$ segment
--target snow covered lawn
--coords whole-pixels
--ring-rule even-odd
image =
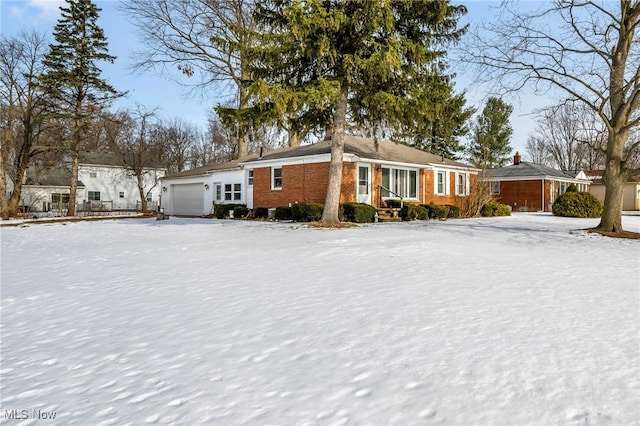
[[[168,222],[149,219],[45,224],[1,229],[1,421],[27,413],[26,418],[9,424],[100,424],[340,425],[461,425],[640,424],[640,240],[615,240],[577,230],[597,225],[597,220],[557,218],[547,214],[519,214],[502,218],[364,225],[348,229],[316,229],[297,224],[171,218]],[[624,216],[624,228],[640,232],[640,216]],[[36,419],[38,413],[56,414],[53,422]]]

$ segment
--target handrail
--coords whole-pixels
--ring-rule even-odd
[[[381,185],[379,185],[380,189],[387,191],[387,192],[396,196],[399,198],[400,198],[400,207],[403,208],[403,198],[402,196],[387,188]],[[380,205],[382,205],[382,190],[380,193]]]

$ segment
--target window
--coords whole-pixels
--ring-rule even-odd
[[[248,186],[252,186],[253,184],[253,170],[249,170],[248,173]]]
[[[500,181],[491,181],[490,184],[490,191],[491,195],[499,195],[500,193]]]
[[[460,195],[464,196],[469,194],[468,175],[467,173],[456,173],[456,195]]]
[[[122,191],[120,191],[119,194],[119,198],[121,199],[125,198],[125,193]]]
[[[69,201],[70,194],[66,193],[52,193],[51,196],[52,200],[50,201],[53,203],[68,203]]]
[[[98,191],[88,191],[88,197],[89,201],[100,201],[100,192]]]
[[[215,200],[217,201],[221,201],[222,199],[222,188],[221,184],[215,184]]]
[[[382,168],[382,198],[395,198],[399,197],[404,198],[417,198],[417,178],[418,174],[416,170],[388,168]]]
[[[272,189],[281,189],[282,187],[282,168],[272,168]]]
[[[241,186],[240,182],[235,184],[225,184],[225,201],[237,200],[241,200]]]
[[[89,175],[90,178],[96,178],[97,176],[97,172],[90,172]]]
[[[358,195],[369,195],[369,167],[359,167],[358,172]]]
[[[436,171],[435,176],[436,177],[435,182],[435,191],[437,195],[447,195],[448,191],[447,178],[448,172],[444,171]]]
[[[149,191],[146,195],[146,200],[148,201],[152,201],[152,193],[150,192]]]

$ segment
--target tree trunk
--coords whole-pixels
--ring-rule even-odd
[[[297,147],[301,145],[301,141],[300,134],[297,132],[293,130],[289,129],[288,131],[289,147]]]
[[[67,216],[76,216],[77,191],[78,186],[79,164],[79,149],[76,147],[73,152],[70,188],[69,201],[67,213]]]
[[[331,154],[328,187],[321,222],[326,223],[336,223],[340,222],[339,215],[339,207],[341,191],[341,186],[343,163],[344,143],[348,97],[348,88],[344,86],[341,89],[339,98],[335,107],[333,131],[331,142]]]
[[[14,188],[9,201],[8,210],[10,216],[16,216],[19,206],[23,184],[30,157],[30,155],[25,150],[26,146],[23,144],[20,154],[19,154],[15,164],[16,168],[14,179]]]
[[[144,186],[143,181],[142,172],[138,172],[140,173],[136,173],[137,180],[137,184],[141,200],[141,212],[143,213],[147,211],[147,202],[146,195],[144,191]]]
[[[8,154],[7,152],[12,140],[11,130],[11,121],[9,116],[7,125],[5,137],[1,142],[0,149],[0,211],[2,220],[8,220],[10,217],[8,200],[6,195],[7,189],[6,173],[7,169],[6,167]]]
[[[622,232],[622,211],[624,187],[627,180],[627,174],[622,170],[621,166],[620,157],[608,159],[604,176],[605,192],[604,208],[600,223],[596,229],[609,232]]]

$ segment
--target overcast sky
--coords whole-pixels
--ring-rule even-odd
[[[98,23],[104,30],[109,42],[109,53],[117,57],[115,64],[99,64],[103,71],[103,75],[116,89],[129,92],[127,98],[119,100],[115,107],[134,107],[137,103],[150,109],[158,108],[162,117],[170,118],[180,117],[204,128],[207,118],[207,112],[219,103],[225,103],[229,98],[229,94],[221,90],[212,89],[204,99],[200,96],[188,96],[186,89],[175,82],[156,73],[150,72],[140,75],[134,74],[131,69],[133,51],[138,50],[140,45],[136,30],[128,21],[122,11],[118,10],[118,0],[93,0],[102,9]],[[12,36],[23,30],[29,31],[33,28],[46,33],[53,39],[52,32],[54,25],[60,16],[59,7],[65,3],[63,0],[1,0],[0,5],[0,30],[4,36]],[[528,135],[534,131],[535,125],[533,110],[546,104],[548,99],[523,93],[518,97],[512,96],[504,100],[514,106],[514,112],[510,118],[514,131],[511,144],[514,149],[523,153]],[[457,91],[466,90],[468,105],[474,106],[481,110],[489,89],[475,83],[472,75],[455,70],[458,74],[455,83]],[[478,23],[492,18],[495,14],[499,1],[468,1],[460,1],[467,6],[469,12],[462,22]]]

